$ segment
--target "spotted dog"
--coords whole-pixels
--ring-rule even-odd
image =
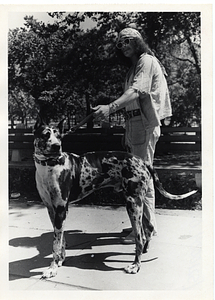
[[[54,229],[53,252],[53,260],[49,268],[43,273],[42,278],[49,278],[57,275],[57,270],[63,263],[65,259],[65,248],[64,227],[67,214],[69,202],[75,202],[85,197],[94,191],[104,187],[113,186],[117,191],[122,190],[126,203],[126,207],[135,235],[136,250],[134,262],[124,269],[128,273],[137,273],[140,268],[142,253],[146,252],[153,228],[143,213],[144,199],[147,189],[149,180],[152,175],[155,186],[165,197],[176,200],[185,198],[195,193],[194,191],[181,195],[172,195],[165,191],[162,186],[154,169],[140,158],[124,152],[93,152],[80,156],[70,153],[62,152],[61,142],[62,132],[62,121],[57,128],[50,127],[40,120],[36,124],[34,130],[34,146],[35,148],[34,157],[36,169],[36,185],[41,198],[48,211]],[[143,218],[144,229],[142,223]]]

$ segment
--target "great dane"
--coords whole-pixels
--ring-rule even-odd
[[[140,268],[142,253],[146,252],[153,228],[143,212],[144,200],[150,178],[153,178],[154,184],[161,194],[168,198],[177,200],[185,198],[195,193],[197,191],[192,191],[182,195],[172,195],[164,190],[153,167],[147,164],[140,158],[125,152],[110,151],[104,152],[92,152],[79,156],[75,154],[71,153],[62,152],[61,138],[62,138],[62,122],[56,127],[51,127],[40,120],[35,124],[34,133],[34,158],[36,169],[36,183],[39,194],[44,204],[47,208],[54,229],[53,252],[53,261],[47,270],[43,273],[42,278],[49,278],[57,275],[57,270],[63,263],[65,259],[65,249],[64,226],[68,210],[68,205],[70,201],[75,202],[85,197],[94,191],[105,187],[112,186],[117,191],[121,190],[126,202],[126,206],[135,236],[136,249],[134,262],[125,268],[125,272],[134,274],[138,272]]]

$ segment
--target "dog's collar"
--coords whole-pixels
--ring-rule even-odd
[[[39,164],[43,166],[48,166],[63,165],[65,162],[65,157],[66,156],[62,155],[56,158],[50,158],[43,160],[39,159],[35,154],[34,156],[34,161],[38,164]]]

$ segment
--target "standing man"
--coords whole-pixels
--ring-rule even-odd
[[[153,164],[155,149],[156,144],[160,136],[160,130],[161,120],[172,115],[169,93],[165,76],[166,76],[165,69],[152,52],[144,41],[141,35],[136,29],[130,28],[125,28],[119,33],[116,47],[125,60],[131,64],[125,80],[124,93],[117,99],[108,105],[99,105],[95,107],[94,117],[97,119],[107,119],[109,115],[123,108],[126,110],[125,143],[127,151],[142,158],[145,161]],[[147,193],[145,198],[143,212],[145,218],[150,226],[148,226],[148,237],[157,233],[157,227],[155,217],[155,193],[152,179],[151,178]],[[133,234],[132,232],[124,239],[124,243],[134,242]],[[143,217],[143,227],[147,228]]]

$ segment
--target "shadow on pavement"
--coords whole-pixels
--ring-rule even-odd
[[[31,238],[29,237],[22,237],[9,240],[9,245],[13,247],[34,248],[38,250],[39,254],[33,257],[27,259],[15,261],[9,263],[9,272],[11,275],[9,279],[11,281],[17,279],[15,275],[19,275],[19,278],[28,278],[37,275],[42,275],[42,272],[32,271],[35,269],[44,268],[49,266],[53,258],[48,258],[46,257],[52,255],[52,249],[53,233],[51,232],[42,234],[41,236]],[[120,239],[124,234],[122,232],[118,233],[84,233],[81,231],[76,230],[72,231],[66,231],[65,234],[67,245],[66,250],[78,250],[91,249],[96,246],[107,246],[121,244]],[[81,269],[88,269],[104,271],[122,270],[124,268],[118,268],[107,266],[104,261],[107,259],[108,263],[113,262],[120,262],[120,256],[118,260],[108,258],[114,256],[131,255],[131,259],[129,259],[128,263],[132,263],[134,258],[134,250],[132,253],[118,252],[110,252],[104,251],[106,252],[93,253],[95,252],[71,256],[67,256],[63,266],[69,267],[73,267]],[[126,262],[124,259],[122,262]],[[157,259],[155,258],[150,260]]]

